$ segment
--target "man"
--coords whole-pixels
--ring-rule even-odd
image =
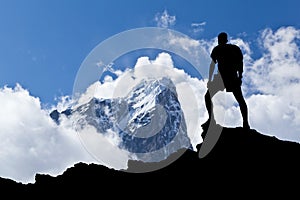
[[[208,121],[202,127],[207,127],[212,119],[215,125],[215,121],[213,113],[212,97],[219,91],[226,89],[226,92],[232,92],[235,98],[239,104],[243,120],[243,129],[250,129],[248,121],[248,110],[247,105],[243,96],[241,88],[242,81],[243,67],[243,55],[240,48],[237,46],[232,44],[228,44],[227,33],[221,32],[218,36],[218,46],[214,47],[211,53],[211,62],[209,72],[209,79],[207,84],[208,90],[205,95],[205,99],[206,107],[208,111],[209,117]],[[214,79],[212,79],[216,64],[218,64],[218,74],[214,75]]]

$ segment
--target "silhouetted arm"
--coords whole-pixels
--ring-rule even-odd
[[[215,64],[214,60],[211,60],[209,71],[209,80],[207,81],[211,82],[212,80],[212,76],[215,69]]]

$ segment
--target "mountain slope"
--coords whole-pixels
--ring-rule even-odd
[[[160,79],[144,79],[138,84],[124,97],[117,97],[108,99],[93,97],[87,102],[80,105],[75,108],[66,110],[60,113],[55,109],[50,115],[59,125],[60,117],[63,114],[70,118],[76,126],[76,128],[79,134],[84,133],[87,126],[92,126],[96,128],[98,134],[106,135],[107,134],[112,134],[118,138],[119,148],[124,149],[132,154],[132,156],[145,162],[157,162],[166,159],[170,154],[175,152],[180,148],[188,148],[191,146],[190,139],[187,134],[187,129],[184,114],[177,96],[176,88],[171,79],[164,77]],[[82,141],[87,141],[90,139],[86,138]],[[91,152],[97,155],[97,152]]]
[[[206,193],[208,189],[218,190],[223,189],[237,191],[237,190],[251,193],[262,190],[266,192],[265,188],[271,187],[273,192],[277,190],[282,192],[289,190],[289,194],[296,192],[294,189],[300,179],[300,165],[299,161],[300,155],[300,144],[294,142],[284,141],[278,139],[274,137],[263,135],[253,130],[245,132],[240,128],[224,128],[220,137],[216,145],[206,157],[199,159],[197,152],[183,149],[184,153],[175,161],[169,165],[161,169],[146,173],[130,173],[121,171],[117,171],[100,165],[79,163],[73,167],[66,170],[64,174],[57,177],[52,177],[48,175],[37,175],[35,184],[24,185],[11,182],[8,183],[9,188],[14,188],[18,191],[26,191],[34,193],[43,191],[53,195],[58,192],[67,193],[76,190],[79,192],[101,192],[101,194],[110,194],[106,189],[113,188],[120,192],[124,192],[132,190],[142,190],[153,188],[158,191],[164,189],[176,188],[181,189],[184,194],[188,190]],[[7,183],[7,180],[1,178],[1,183]],[[144,165],[141,161],[139,164]]]

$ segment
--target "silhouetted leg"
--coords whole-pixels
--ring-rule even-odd
[[[233,95],[234,95],[236,99],[239,104],[241,113],[242,114],[243,122],[243,128],[247,129],[251,129],[250,128],[248,121],[248,110],[246,102],[242,94],[241,88],[238,89],[234,91],[233,90]]]
[[[205,95],[205,103],[207,111],[208,111],[209,119],[211,119],[212,111],[213,113],[212,108],[212,99],[210,95],[210,91],[209,93],[208,89]]]
[[[215,120],[213,110],[213,106],[212,99],[214,96],[219,90],[208,90],[205,95],[205,103],[207,111],[208,111],[209,119],[211,119]]]
[[[206,94],[205,95],[205,102],[206,108],[208,112],[209,117],[207,121],[203,124],[202,125],[203,131],[201,135],[203,139],[204,139],[206,135],[211,122],[212,122],[212,125],[215,125],[215,120],[213,110],[213,105],[212,100],[213,96],[218,92],[215,90],[207,90]],[[200,146],[198,146],[197,148],[199,151]]]
[[[208,90],[205,95],[205,102],[206,108],[208,112],[209,117],[206,123],[207,127],[212,119],[215,123],[215,120],[213,110],[213,106],[212,99],[215,94],[220,90],[217,89],[210,89],[212,90]]]

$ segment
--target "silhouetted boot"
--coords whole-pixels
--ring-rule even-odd
[[[214,118],[215,117],[212,117],[210,118],[203,124],[201,126],[203,129],[203,131],[201,135],[203,139],[203,141],[207,133],[209,126],[216,126],[216,122]]]
[[[203,142],[197,145],[196,144],[197,151],[198,153],[200,149],[202,144],[203,144],[205,138],[207,134],[208,130],[210,126],[215,126],[217,125],[215,120],[214,117],[209,117],[209,118],[206,122],[201,125],[201,126],[203,130],[203,133],[202,131],[201,136],[203,140]]]
[[[207,130],[209,126],[210,120],[209,118],[206,122],[201,125],[201,126],[203,130],[203,131],[207,131]]]

